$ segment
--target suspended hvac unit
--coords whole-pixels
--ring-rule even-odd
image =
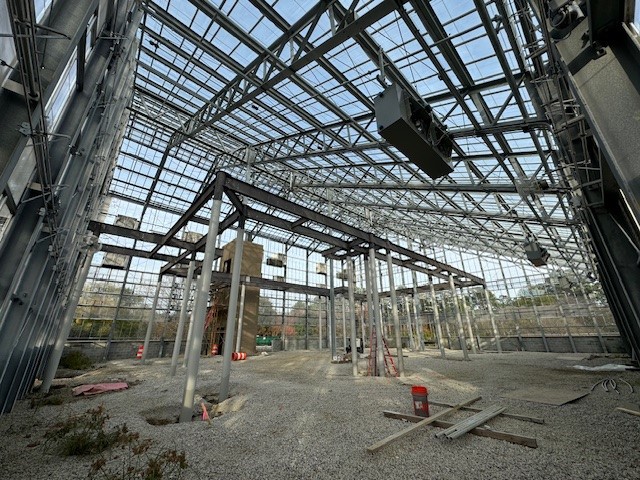
[[[266,262],[268,266],[282,267],[286,265],[287,259],[286,255],[281,253],[278,253],[278,254],[268,257]]]
[[[348,271],[346,270],[342,270],[338,272],[337,271],[336,277],[341,280],[348,280]]]
[[[325,263],[319,263],[317,264],[316,265],[316,274],[323,275],[327,275],[327,267]]]
[[[453,145],[452,137],[433,115],[431,108],[423,102],[417,101],[395,84],[388,87],[374,99],[374,103],[378,129],[381,136],[400,151],[412,162],[433,179],[449,174],[454,170],[450,164]]]
[[[525,243],[524,247],[527,258],[533,265],[537,267],[546,265],[550,255],[537,241],[533,240]]]

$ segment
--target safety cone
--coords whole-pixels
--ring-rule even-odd
[[[139,345],[136,356],[137,359],[142,359],[144,348],[144,346],[143,345]]]
[[[211,422],[206,406],[203,401],[202,403],[201,401],[202,415],[202,419],[203,421],[207,421],[210,425]]]

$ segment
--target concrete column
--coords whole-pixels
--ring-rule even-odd
[[[240,279],[243,249],[244,239],[244,221],[241,220],[240,227],[237,231],[236,243],[233,261],[228,313],[226,326],[225,337],[231,340],[234,338]],[[231,358],[233,351],[233,346],[232,341],[225,341],[223,352],[223,363],[221,384],[219,396],[219,401],[222,402],[228,398],[231,363]]]
[[[358,363],[357,340],[358,333],[356,328],[355,307],[355,295],[354,291],[355,285],[353,262],[351,258],[347,258],[348,282],[349,311],[350,315],[351,341],[352,368],[353,375],[358,376]]]
[[[372,302],[372,310],[374,318],[376,337],[376,354],[377,375],[384,375],[385,370],[384,363],[383,329],[381,315],[377,281],[376,268],[375,248],[372,245],[369,251],[369,258],[368,260],[370,269],[369,274]]]
[[[445,351],[439,315],[438,308],[432,276],[428,277],[430,291],[431,301],[433,309],[434,321],[436,329],[436,338],[441,357],[445,359]]]
[[[395,287],[395,282],[391,252],[388,248],[387,253],[387,264],[389,279],[391,301],[392,313],[392,318],[394,323],[396,350],[397,348],[397,357],[398,369],[400,377],[404,377],[404,362],[403,357],[401,333],[397,302],[397,297]]]
[[[472,353],[477,354],[477,349],[475,343],[475,337],[470,318],[467,304],[463,293],[461,288],[460,291],[460,297],[462,309],[464,310],[465,319],[469,335],[469,338],[472,350]]]
[[[453,302],[458,326],[458,335],[460,346],[463,352],[464,360],[469,360],[467,349],[467,345],[460,310],[458,303],[458,299],[456,294],[456,290],[454,282],[453,276],[451,273],[449,276],[449,283]]]
[[[149,320],[145,337],[142,356],[140,364],[144,364],[147,358],[149,347],[151,337],[156,315],[159,296],[162,284],[162,277],[159,277],[156,289],[152,306],[152,310],[150,320]]]
[[[61,323],[61,328],[56,339],[53,349],[46,364],[41,391],[45,393],[49,392],[53,380],[58,367],[64,349],[65,343],[68,337],[72,327],[76,309],[83,290],[84,285],[90,269],[92,259],[95,252],[99,250],[99,244],[96,241],[88,246],[83,265],[77,276],[73,289],[68,299],[68,303],[66,307],[64,319]]]
[[[181,423],[191,421],[193,410],[194,397],[197,380],[204,327],[211,280],[212,268],[215,255],[215,245],[218,234],[219,220],[222,202],[221,192],[214,197],[205,247],[205,251],[200,278],[197,286],[192,325],[190,329],[191,340],[188,351],[184,355],[189,357],[188,362],[181,411],[179,420]]]
[[[178,325],[175,338],[170,372],[170,376],[175,376],[177,368],[178,360],[182,341],[184,326],[186,319],[191,290],[191,286],[195,267],[195,258],[192,258],[189,264],[187,275],[185,281],[182,301]],[[185,353],[187,350],[185,347]]]
[[[246,285],[244,282],[241,287],[240,297],[240,301],[238,315],[238,328],[235,351],[240,352],[241,346],[242,335],[243,321],[244,308],[246,291]]]

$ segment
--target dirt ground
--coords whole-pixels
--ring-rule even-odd
[[[0,479],[87,478],[96,459],[103,458],[115,476],[94,478],[138,478],[122,469],[132,461],[119,446],[100,455],[62,457],[44,436],[58,422],[101,405],[109,415],[108,427],[126,424],[129,430],[151,440],[154,456],[170,449],[185,453],[188,469],[162,478],[350,478],[548,478],[640,479],[640,418],[614,410],[619,406],[640,410],[640,371],[599,372],[576,370],[573,365],[592,366],[629,363],[629,358],[614,356],[565,355],[527,352],[476,354],[466,363],[459,352],[447,352],[447,359],[441,359],[436,352],[405,352],[405,378],[353,376],[351,364],[331,364],[328,352],[296,351],[260,355],[232,364],[231,399],[216,406],[222,364],[220,357],[202,358],[196,398],[199,405],[201,397],[217,416],[209,422],[174,423],[180,409],[185,370],[170,378],[170,359],[158,359],[141,366],[135,359],[109,362],[80,375],[57,379],[50,395],[21,400],[10,414],[0,417]],[[433,436],[440,429],[426,426],[372,454],[365,447],[409,426],[405,421],[382,417],[383,410],[412,414],[411,384],[427,385],[430,401],[456,403],[479,395],[483,398],[473,405],[481,409],[496,404],[507,407],[507,412],[544,419],[543,425],[500,416],[487,422],[488,428],[537,439],[537,448],[466,434],[454,441]],[[73,386],[107,381],[127,381],[130,389],[81,399],[70,395]],[[512,398],[527,389],[541,401],[548,392],[586,395],[562,407]],[[619,392],[604,390],[600,382],[606,378],[615,378]],[[454,423],[470,416],[473,412],[458,412],[445,419]],[[359,360],[360,372],[367,373],[367,359]],[[432,415],[445,408],[431,406]]]

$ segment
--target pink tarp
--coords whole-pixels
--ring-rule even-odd
[[[116,382],[112,383],[88,384],[75,387],[72,391],[74,396],[84,395],[86,396],[95,395],[111,391],[116,391],[123,390],[128,388],[128,384],[124,382]]]

